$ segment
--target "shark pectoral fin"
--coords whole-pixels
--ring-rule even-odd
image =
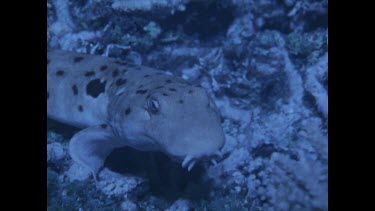
[[[118,143],[113,137],[112,131],[108,127],[98,126],[93,126],[95,127],[90,127],[83,130],[74,135],[70,141],[69,149],[72,159],[76,162],[90,169],[93,175],[95,181],[97,182],[97,176],[104,164],[106,158],[115,148],[120,147]]]

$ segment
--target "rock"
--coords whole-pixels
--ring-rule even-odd
[[[189,81],[193,81],[197,79],[198,79],[201,74],[201,73],[198,66],[196,65],[194,65],[194,66],[190,68],[186,68],[182,70],[182,78],[184,78],[184,79]]]
[[[142,65],[142,59],[141,55],[137,52],[135,51],[131,51],[127,54],[126,59],[128,60],[135,64],[140,65]]]
[[[52,24],[51,24],[50,28],[48,29],[50,29],[50,33],[52,33],[57,36],[62,36],[70,32],[71,32],[71,28],[69,28],[69,27],[66,23],[62,22],[56,22]]]
[[[82,181],[88,179],[91,175],[91,171],[87,168],[79,164],[75,163],[73,163],[73,164],[66,173],[70,181],[79,180],[77,181]]]
[[[63,146],[59,143],[52,143],[47,145],[47,161],[57,161],[63,159],[66,155],[67,154]]]

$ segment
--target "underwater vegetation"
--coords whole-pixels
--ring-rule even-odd
[[[84,0],[77,1],[47,0],[47,47],[124,59],[139,64],[165,70],[188,81],[202,85],[213,98],[221,113],[226,142],[222,152],[223,156],[216,166],[199,164],[189,173],[161,153],[143,152],[128,148],[116,149],[106,161],[106,167],[100,174],[101,181],[95,183],[89,171],[73,162],[68,152],[69,140],[77,129],[51,121],[47,124],[47,162],[48,210],[328,210],[328,58],[328,0],[210,0],[206,1],[184,0]]]

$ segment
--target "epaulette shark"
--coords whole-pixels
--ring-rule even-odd
[[[137,65],[113,58],[71,52],[59,50],[47,51],[47,113],[50,118],[82,129],[71,138],[69,145],[69,153],[74,161],[90,169],[96,179],[97,174],[103,166],[106,158],[115,148],[127,146],[143,151],[161,151],[177,162],[182,162],[182,167],[191,170],[197,161],[210,159],[219,153],[225,142],[225,138],[221,123],[220,113],[213,101],[202,86],[193,85],[182,79],[168,74],[164,71]]]

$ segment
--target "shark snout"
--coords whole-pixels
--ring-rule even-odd
[[[214,140],[204,140],[198,141],[195,143],[189,146],[185,145],[185,147],[180,148],[180,153],[175,155],[178,159],[181,164],[182,168],[186,168],[189,171],[194,167],[197,162],[207,162],[216,165],[218,161],[222,158],[221,150],[224,146],[225,142],[224,136],[221,137],[221,136]]]

